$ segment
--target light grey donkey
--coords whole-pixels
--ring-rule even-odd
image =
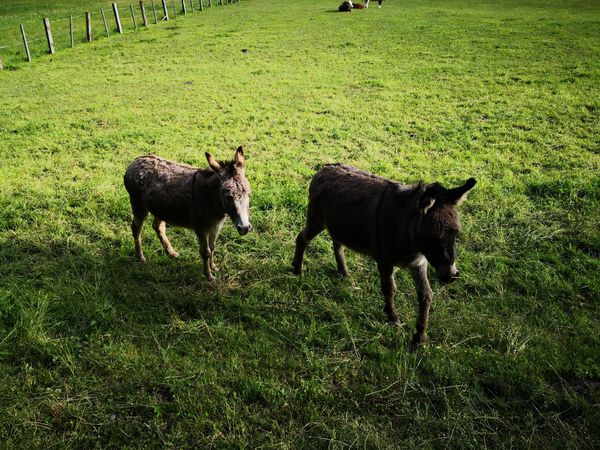
[[[211,272],[217,270],[214,264],[213,255],[216,240],[228,214],[240,235],[246,235],[252,228],[249,218],[250,185],[245,175],[244,153],[241,145],[236,151],[233,161],[223,162],[215,160],[209,153],[205,153],[210,169],[202,169],[170,161],[154,155],[137,157],[128,167],[124,176],[124,184],[129,194],[133,215],[131,227],[134,239],[136,255],[140,262],[146,261],[142,251],[141,240],[142,226],[149,211],[154,217],[153,227],[166,253],[173,258],[178,257],[178,253],[174,251],[166,235],[166,224],[194,229],[197,236],[206,278],[210,281],[216,279]]]

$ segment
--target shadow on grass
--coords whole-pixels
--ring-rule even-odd
[[[291,315],[298,323],[309,323],[315,312],[306,307],[316,299],[346,306],[353,305],[347,298],[346,282],[337,274],[333,262],[300,278],[291,274],[291,268],[268,258],[257,264],[256,256],[235,254],[237,243],[231,240],[217,251],[217,264],[222,263],[216,282],[208,282],[202,272],[202,262],[198,256],[183,256],[175,260],[146,248],[147,264],[140,264],[133,255],[133,243],[129,254],[123,254],[124,242],[95,234],[89,230],[78,230],[93,242],[80,243],[65,239],[45,240],[39,236],[19,237],[0,246],[0,276],[3,280],[6,304],[0,318],[6,330],[12,329],[37,310],[44,309],[43,325],[55,335],[80,337],[97,332],[124,331],[132,327],[147,327],[167,325],[176,317],[181,321],[201,320],[210,323],[241,323],[250,327],[260,326],[259,322],[274,324],[280,321],[289,321]],[[326,315],[325,320],[335,322],[340,318]]]
[[[67,315],[59,318],[67,323],[84,325],[85,318],[98,324],[98,316],[102,316],[101,305],[108,306],[120,320],[138,323],[164,323],[174,311],[190,319],[211,316],[227,319],[236,316],[224,303],[226,298],[239,298],[243,293],[238,285],[224,285],[222,281],[210,283],[204,279],[200,258],[171,260],[166,256],[150,255],[149,263],[139,264],[133,255],[120,255],[118,241],[104,242],[83,246],[68,241],[43,243],[37,240],[16,239],[4,246],[0,252],[1,267],[0,274],[12,294],[12,300],[16,302],[31,300],[37,296],[49,296],[54,311]]]

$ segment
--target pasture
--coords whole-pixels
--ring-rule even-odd
[[[338,1],[246,0],[41,57],[28,64],[4,56],[8,70],[0,71],[0,444],[4,448],[96,447],[211,448],[439,448],[443,447],[596,448],[600,445],[600,44],[600,3],[573,0],[473,1],[387,0],[381,8],[337,14]],[[304,223],[308,183],[317,166],[337,160],[401,182],[436,181],[454,187],[473,175],[479,182],[460,210],[464,228],[457,248],[461,280],[445,287],[432,278],[433,298],[428,345],[409,353],[418,302],[407,270],[397,270],[396,307],[406,327],[387,325],[374,262],[348,251],[349,280],[338,278],[328,235],[320,235],[308,249],[302,278],[291,275],[294,238]],[[205,168],[204,151],[229,159],[238,145],[244,145],[248,178],[252,186],[251,233],[240,237],[228,219],[219,239],[215,257],[220,270],[214,283],[205,281],[194,233],[169,227],[170,240],[181,258],[169,260],[148,223],[143,236],[147,265],[136,262],[130,228],[130,207],[121,176],[133,157],[150,153]],[[39,2],[4,0],[0,6],[0,29],[37,14]],[[76,0],[56,2],[56,16],[84,10]]]

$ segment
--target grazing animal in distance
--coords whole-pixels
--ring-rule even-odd
[[[345,1],[339,6],[338,11],[341,12],[351,12],[352,8],[353,10],[353,5],[351,1]]]
[[[178,257],[178,253],[174,251],[166,235],[166,224],[190,228],[196,233],[203,262],[203,270],[207,279],[212,282],[215,278],[211,272],[216,269],[213,259],[215,243],[227,215],[232,219],[240,235],[246,235],[252,228],[249,219],[249,207],[250,185],[245,175],[244,153],[241,145],[235,152],[234,160],[227,162],[220,162],[214,159],[210,153],[204,153],[210,169],[202,169],[178,163],[153,155],[137,157],[128,167],[124,175],[124,184],[129,194],[133,215],[131,226],[135,245],[136,256],[141,263],[146,261],[142,251],[141,236],[144,221],[149,211],[154,217],[153,227],[166,253],[173,258]]]
[[[369,2],[369,0],[365,0],[367,1],[363,4],[364,3],[353,3],[353,8],[356,9],[363,9],[368,8]]]
[[[384,310],[390,322],[399,323],[393,300],[396,288],[392,272],[395,266],[409,267],[416,289],[419,305],[419,312],[412,344],[413,349],[428,340],[426,330],[432,294],[427,275],[428,262],[432,264],[442,282],[451,282],[457,279],[459,273],[456,267],[456,239],[461,227],[456,207],[477,183],[472,177],[459,187],[448,189],[437,183],[405,185],[341,164],[330,164],[318,171],[310,182],[306,225],[297,236],[295,252],[292,264],[294,274],[301,275],[304,251],[311,240],[326,228],[332,238],[334,254],[339,274],[347,277],[348,271],[344,256],[344,247],[350,248],[374,258],[378,267],[385,304]]]

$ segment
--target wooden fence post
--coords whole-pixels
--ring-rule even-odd
[[[155,25],[156,24],[158,23],[156,9],[155,2],[156,1],[152,0],[153,13]]]
[[[186,2],[185,0],[181,0],[182,4],[182,10],[184,15],[187,15],[187,11]]]
[[[140,0],[140,7],[142,15],[143,26],[145,27],[149,25],[148,24],[146,12],[143,0]]]
[[[136,30],[138,29],[136,19],[134,10],[132,4],[130,4],[130,9],[134,26],[135,31]]]
[[[26,36],[23,23],[22,25],[21,23],[20,27],[22,38],[26,54],[28,62],[30,62],[32,61],[30,52]]]
[[[122,27],[119,15],[118,8],[116,3],[112,3],[112,7],[115,18],[116,23],[117,27],[117,31],[121,34],[122,34]]]
[[[44,18],[43,20],[49,51],[50,54],[55,54],[55,51],[53,39],[50,24],[50,22],[48,18]]]
[[[174,13],[174,18],[177,18],[177,11],[175,3],[175,0],[172,0],[172,4]]]
[[[85,13],[86,23],[86,34],[87,40],[88,42],[92,42],[93,37],[92,35],[91,18],[91,14],[88,12]]]
[[[161,20],[165,20],[168,21],[169,19],[168,11],[167,7],[166,0],[162,0],[163,14],[163,19]]]
[[[105,29],[106,35],[108,38],[109,36],[109,31],[105,16],[103,8],[100,9]]]
[[[70,38],[70,43],[72,49],[74,46],[74,42],[73,23],[73,16],[70,16],[69,26]]]

